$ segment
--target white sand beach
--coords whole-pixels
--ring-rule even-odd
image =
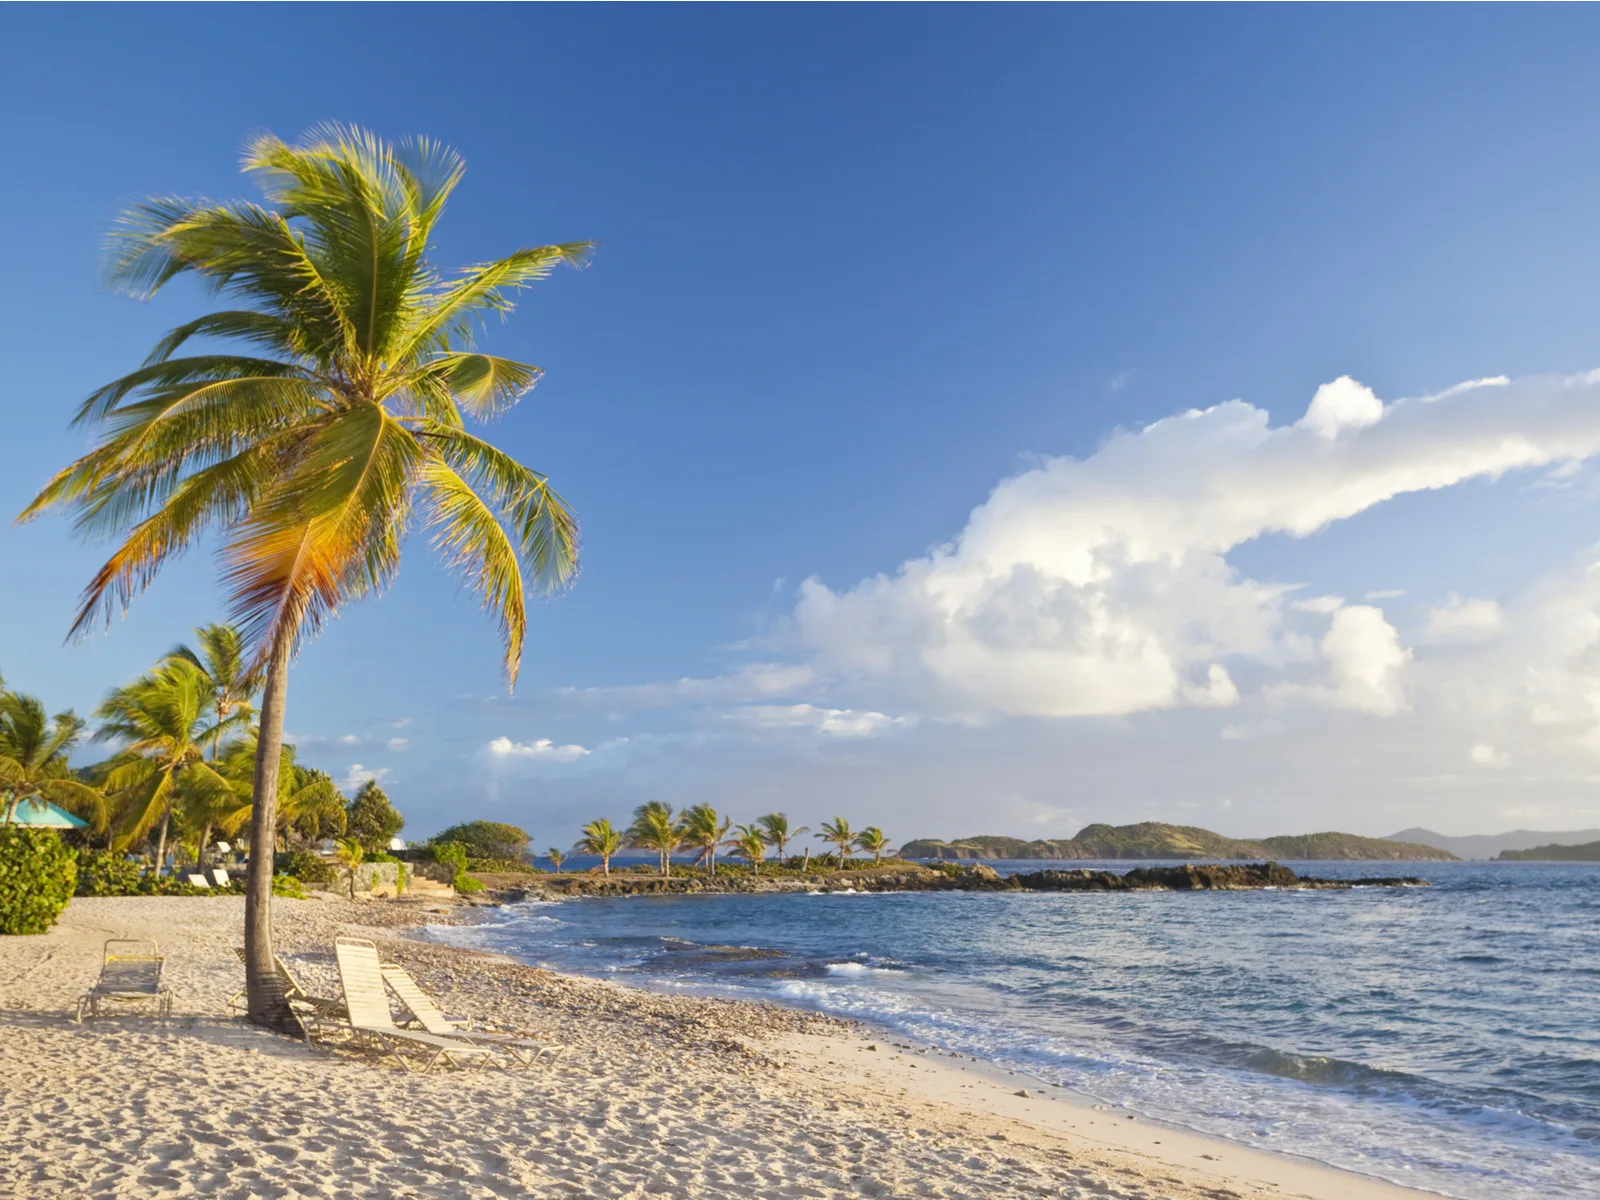
[[[337,996],[330,941],[341,930],[375,938],[450,1010],[571,1046],[555,1067],[418,1075],[341,1052],[319,1051],[230,1019],[226,999],[242,986],[240,897],[76,899],[48,935],[0,938],[0,1190],[13,1197],[685,1197],[1045,1197],[1218,1200],[1267,1195],[1333,1200],[1396,1200],[1421,1193],[1141,1121],[1007,1073],[888,1039],[835,1020],[768,1006],[647,993],[399,937],[402,928],[429,918],[429,902],[277,901],[278,949],[309,985]],[[73,1023],[73,1004],[95,976],[104,938],[154,935],[167,955],[175,1016],[168,1024],[126,1015]]]

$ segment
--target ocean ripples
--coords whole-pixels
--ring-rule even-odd
[[[651,986],[757,996],[867,1020],[946,1049],[989,1059],[1150,1116],[1471,1200],[1573,1200],[1600,1195],[1600,942],[1596,932],[1600,870],[1583,864],[1417,864],[1436,886],[1406,891],[1006,895],[919,893],[860,896],[750,896],[509,906],[479,925],[440,930],[443,939]],[[1370,864],[1340,863],[1312,867],[1321,876],[1369,874]]]

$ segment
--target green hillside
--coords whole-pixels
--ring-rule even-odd
[[[1202,828],[1148,822],[1124,826],[1097,824],[1086,826],[1072,839],[1024,839],[996,836],[975,836],[948,842],[937,839],[916,839],[902,844],[901,855],[907,858],[1107,859],[1330,860],[1453,860],[1454,854],[1428,846],[1333,832],[1249,840],[1232,839]]]
[[[1500,852],[1497,861],[1571,861],[1600,862],[1600,841],[1577,845],[1552,844],[1519,851],[1508,850]]]

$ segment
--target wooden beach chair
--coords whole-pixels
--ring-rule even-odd
[[[157,1016],[165,1021],[171,1010],[171,992],[162,982],[164,960],[155,941],[142,939],[111,939],[104,942],[102,967],[98,979],[78,1001],[76,1019],[80,1024],[85,1015],[100,1016],[102,1004],[133,1004],[155,1002]]]
[[[315,996],[309,993],[279,956],[274,955],[274,964],[277,981],[290,1008],[300,1020],[306,1040],[310,1041],[313,1033],[347,1027],[348,1020],[345,1001]],[[230,1011],[238,1013],[245,1011],[245,991],[241,989],[229,999]],[[235,947],[235,953],[242,965],[247,961],[244,947]]]
[[[386,963],[381,967],[383,979],[426,1031],[506,1050],[523,1066],[532,1066],[542,1061],[551,1063],[569,1048],[564,1045],[546,1043],[509,1033],[470,1029],[467,1022],[452,1021],[423,990],[405,968],[396,964]]]
[[[431,1069],[443,1064],[459,1067],[469,1064],[484,1068],[496,1055],[491,1048],[471,1044],[458,1038],[399,1028],[393,1020],[383,978],[380,958],[375,944],[367,939],[340,936],[335,939],[335,952],[345,997],[350,1028],[409,1070],[413,1068],[402,1051],[411,1051],[426,1057],[422,1069]]]

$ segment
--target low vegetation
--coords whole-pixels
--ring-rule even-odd
[[[76,881],[76,853],[51,830],[10,825],[0,828],[0,934],[13,935],[43,934],[52,926],[72,897]]]
[[[1256,840],[1233,839],[1201,828],[1150,822],[1121,826],[1093,823],[1070,839],[1022,839],[994,836],[969,837],[950,842],[934,839],[915,839],[904,844],[901,854],[912,859],[968,858],[1020,859],[1333,860],[1453,860],[1456,856],[1434,847],[1334,832],[1272,837]]]

